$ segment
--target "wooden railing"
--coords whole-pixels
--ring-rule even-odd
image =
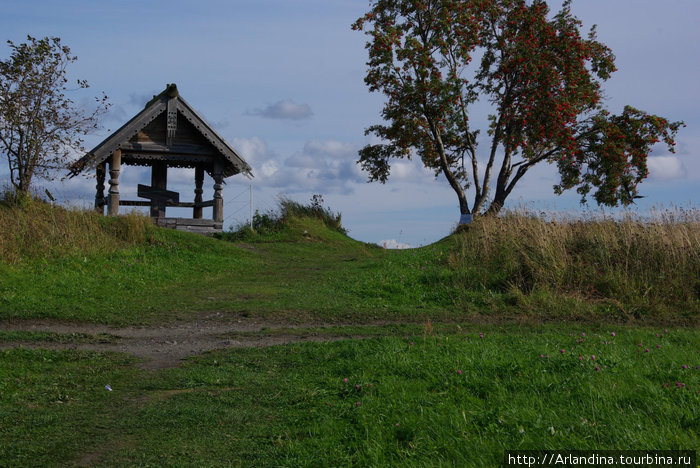
[[[210,207],[214,206],[214,200],[208,200],[197,203],[193,202],[182,202],[174,203],[170,202],[166,203],[166,207],[185,207],[189,208],[200,207]],[[153,202],[148,201],[124,200],[120,200],[119,203],[120,206],[151,206]]]

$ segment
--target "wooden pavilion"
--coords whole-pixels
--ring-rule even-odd
[[[175,84],[169,84],[164,91],[147,103],[144,109],[70,167],[70,177],[89,170],[95,170],[97,176],[95,210],[104,214],[105,205],[108,215],[118,215],[120,206],[149,206],[151,216],[158,225],[189,231],[204,233],[221,232],[223,223],[223,202],[222,193],[224,178],[240,173],[252,178],[251,168],[229,144],[225,142],[179,94]],[[151,166],[151,186],[138,184],[138,197],[147,200],[121,200],[119,192],[119,177],[122,165]],[[167,190],[167,167],[194,168],[194,202],[180,202],[179,193]],[[165,216],[167,207],[192,207],[193,213],[192,218],[169,218]],[[202,200],[204,175],[205,171],[212,177],[214,191],[213,200]],[[202,219],[203,207],[213,207],[212,219]],[[110,175],[108,197],[104,195],[107,163]]]

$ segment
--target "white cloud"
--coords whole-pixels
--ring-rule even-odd
[[[301,151],[286,157],[277,154],[269,148],[265,141],[257,137],[251,138],[238,138],[233,140],[233,145],[241,155],[252,167],[256,185],[263,187],[273,187],[291,193],[309,192],[324,193],[353,193],[355,184],[365,182],[366,178],[355,162],[358,148],[355,144],[329,140],[310,140],[305,143]]]
[[[686,169],[678,157],[670,155],[664,156],[655,156],[649,157],[647,162],[651,179],[666,180],[681,179],[686,177],[687,173]]]
[[[382,240],[378,242],[379,243],[377,244],[386,249],[407,249],[414,248],[410,245],[405,243],[398,242],[398,241],[394,239],[390,239],[388,240]]]
[[[234,138],[232,145],[245,161],[254,168],[257,165],[262,165],[263,162],[279,158],[278,155],[268,147],[266,142],[256,136],[251,138]]]
[[[313,115],[313,113],[309,105],[304,103],[300,104],[290,100],[282,100],[267,106],[263,109],[257,109],[249,110],[245,112],[246,115],[257,116],[273,119],[290,120],[301,120],[309,118]]]
[[[405,160],[395,161],[391,163],[390,180],[396,181],[413,182],[428,182],[434,179],[434,172],[431,170],[424,167],[419,157],[409,160]]]

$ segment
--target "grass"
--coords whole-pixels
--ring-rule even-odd
[[[19,330],[9,331],[0,330],[0,344],[4,342],[41,342],[67,344],[100,343],[114,343],[120,340],[118,336],[106,333],[99,333],[95,334],[87,333],[63,333]]]
[[[0,439],[0,466],[18,466],[28,459],[40,464],[71,463],[87,458],[95,465],[122,466],[313,466],[493,466],[501,461],[504,449],[560,449],[565,446],[580,449],[686,449],[698,446],[700,387],[697,331],[598,326],[555,326],[530,327],[466,325],[438,335],[427,322],[422,333],[408,338],[391,337],[213,352],[190,360],[181,367],[148,375],[129,367],[129,361],[109,354],[12,350],[0,352],[0,395],[3,435]],[[26,436],[43,437],[41,445],[30,442]],[[109,382],[114,392],[103,389]]]
[[[676,210],[657,214],[648,220],[628,215],[622,219],[567,220],[554,222],[524,213],[509,213],[501,217],[479,219],[465,232],[456,237],[456,248],[450,252],[449,265],[459,276],[455,287],[468,291],[493,291],[510,295],[512,300],[520,300],[538,308],[548,308],[566,298],[575,298],[591,304],[600,304],[599,313],[642,319],[649,317],[692,320],[696,319],[700,307],[700,210]]]
[[[49,318],[113,324],[139,324],[188,316],[209,307],[207,288],[211,276],[240,273],[250,264],[250,252],[225,243],[199,236],[195,237],[180,232],[160,230],[148,225],[146,231],[147,237],[136,245],[125,245],[111,252],[85,252],[79,255],[67,255],[58,259],[30,258],[18,264],[0,264],[0,318]],[[186,314],[180,309],[183,304]]]
[[[115,218],[101,216],[93,212],[56,206],[26,197],[20,204],[0,200],[0,259],[0,263],[12,265],[40,260],[48,262],[68,257],[112,253],[129,247],[143,244],[151,226],[149,218],[136,214]]]
[[[106,383],[118,388],[138,380],[139,371],[132,367],[133,360],[123,355],[70,351],[63,352],[40,350],[11,349],[0,352],[0,466],[53,466],[65,464],[91,444],[106,443],[110,438],[113,430],[118,423],[125,405],[123,398],[116,399],[105,388]]]
[[[477,220],[468,230],[421,249],[392,251],[355,241],[333,225],[335,213],[304,208],[293,215],[271,218],[271,224],[215,239],[155,228],[141,217],[108,218],[36,203],[20,207],[0,203],[0,321],[45,318],[122,325],[155,325],[217,312],[224,318],[259,318],[288,326],[229,336],[287,335],[370,338],[213,352],[191,359],[177,368],[147,373],[131,357],[109,353],[15,349],[0,350],[0,466],[55,465],[146,466],[492,466],[501,462],[504,449],[691,449],[698,446],[700,395],[698,312],[700,266],[697,216],[691,213],[655,224],[636,220],[551,223],[529,215]],[[114,336],[2,330],[0,345],[19,342],[83,344],[117,340]]]
[[[145,324],[189,318],[203,312],[219,312],[228,316],[251,316],[293,323],[332,323],[392,321],[449,321],[471,319],[494,322],[509,321],[575,321],[656,324],[698,324],[700,297],[700,226],[696,213],[650,225],[631,220],[552,223],[525,215],[478,220],[467,231],[427,247],[397,252],[354,241],[333,225],[340,217],[326,209],[309,218],[298,206],[287,205],[271,225],[249,233],[245,229],[223,235],[229,242],[155,228],[136,217],[113,219],[82,213],[84,218],[105,226],[105,245],[80,251],[82,222],[66,219],[62,231],[48,235],[41,246],[27,247],[7,239],[3,245],[14,245],[5,261],[0,263],[0,318],[51,318],[112,324]],[[37,204],[28,212],[12,211],[21,229],[32,219],[49,226],[59,216],[79,216],[72,212]],[[35,210],[60,213],[41,216]],[[64,245],[64,251],[49,245]]]

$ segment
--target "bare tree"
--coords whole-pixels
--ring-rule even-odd
[[[37,39],[27,35],[27,42],[18,45],[8,40],[12,52],[10,58],[0,62],[0,152],[7,158],[11,183],[18,193],[28,194],[34,176],[49,180],[54,178],[55,171],[66,167],[72,156],[84,151],[82,137],[98,127],[98,117],[106,111],[110,105],[105,95],[95,98],[96,106],[90,111],[78,107],[66,96],[68,80],[66,76],[66,66],[78,59],[71,55],[69,47],[62,45],[59,37],[48,37]],[[90,87],[85,80],[77,80],[77,87],[82,88]]]

